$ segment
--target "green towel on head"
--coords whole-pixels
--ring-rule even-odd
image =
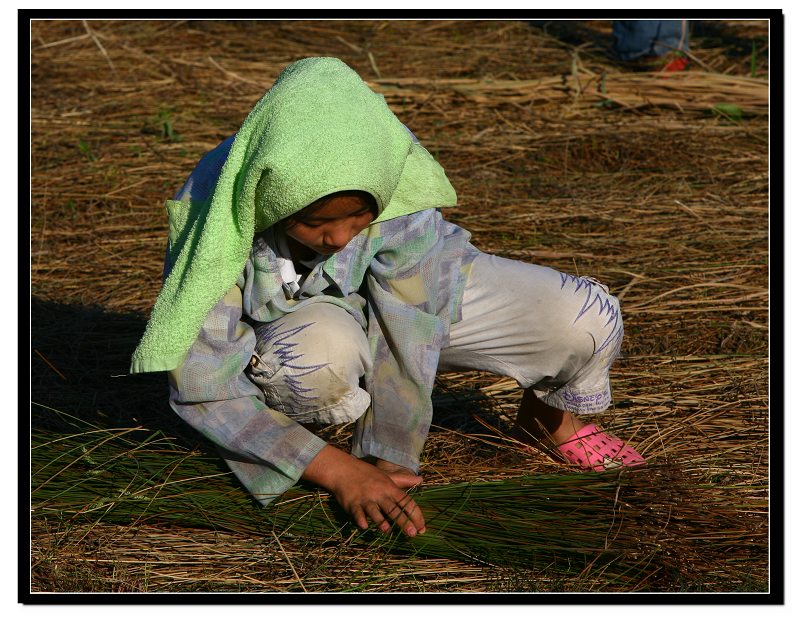
[[[337,191],[358,190],[369,192],[378,203],[378,222],[430,208],[456,205],[456,195],[444,172],[425,149],[413,141],[411,135],[386,105],[384,98],[372,91],[344,62],[334,58],[306,58],[288,66],[247,117],[236,136],[210,200],[175,211],[171,229],[173,267],[160,292],[144,334],[132,358],[131,373],[171,370],[179,366],[196,338],[209,311],[235,283],[249,256],[254,234],[268,228],[320,198]]]

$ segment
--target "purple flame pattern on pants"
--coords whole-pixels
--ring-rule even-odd
[[[259,342],[263,342],[265,348],[269,348],[277,360],[279,366],[290,371],[284,375],[283,381],[293,396],[296,403],[300,405],[310,405],[318,398],[313,386],[305,386],[302,379],[328,366],[327,363],[304,365],[298,364],[298,360],[303,358],[303,353],[299,351],[299,341],[293,339],[314,323],[307,323],[283,330],[283,324],[279,321],[269,323],[259,324],[255,331]]]
[[[605,326],[608,327],[608,335],[600,344],[595,346],[595,354],[602,352],[611,345],[619,346],[623,332],[620,316],[619,307],[608,299],[608,291],[602,284],[589,277],[582,277],[561,273],[562,289],[569,283],[575,286],[574,292],[578,293],[585,289],[586,301],[573,322],[576,323],[587,313],[592,310],[600,316],[606,318]],[[605,295],[601,295],[596,288],[602,289]]]

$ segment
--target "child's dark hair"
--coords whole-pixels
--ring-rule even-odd
[[[367,192],[356,190],[347,190],[333,193],[320,198],[297,212],[286,218],[285,223],[289,226],[295,223],[302,223],[309,219],[311,219],[314,213],[326,205],[331,199],[344,196],[353,197],[360,199],[368,205],[370,210],[377,216],[378,208],[375,198]]]

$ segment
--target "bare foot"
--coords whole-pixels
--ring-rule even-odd
[[[586,424],[573,413],[552,407],[539,400],[531,389],[526,389],[523,394],[515,425],[512,431],[514,438],[524,443],[534,446],[541,447],[541,445],[558,445],[565,442]]]

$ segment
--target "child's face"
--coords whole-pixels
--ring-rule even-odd
[[[321,207],[311,210],[309,214],[298,219],[287,219],[286,235],[319,254],[329,255],[341,250],[376,217],[376,210],[369,202],[358,196],[343,195],[327,198]]]

